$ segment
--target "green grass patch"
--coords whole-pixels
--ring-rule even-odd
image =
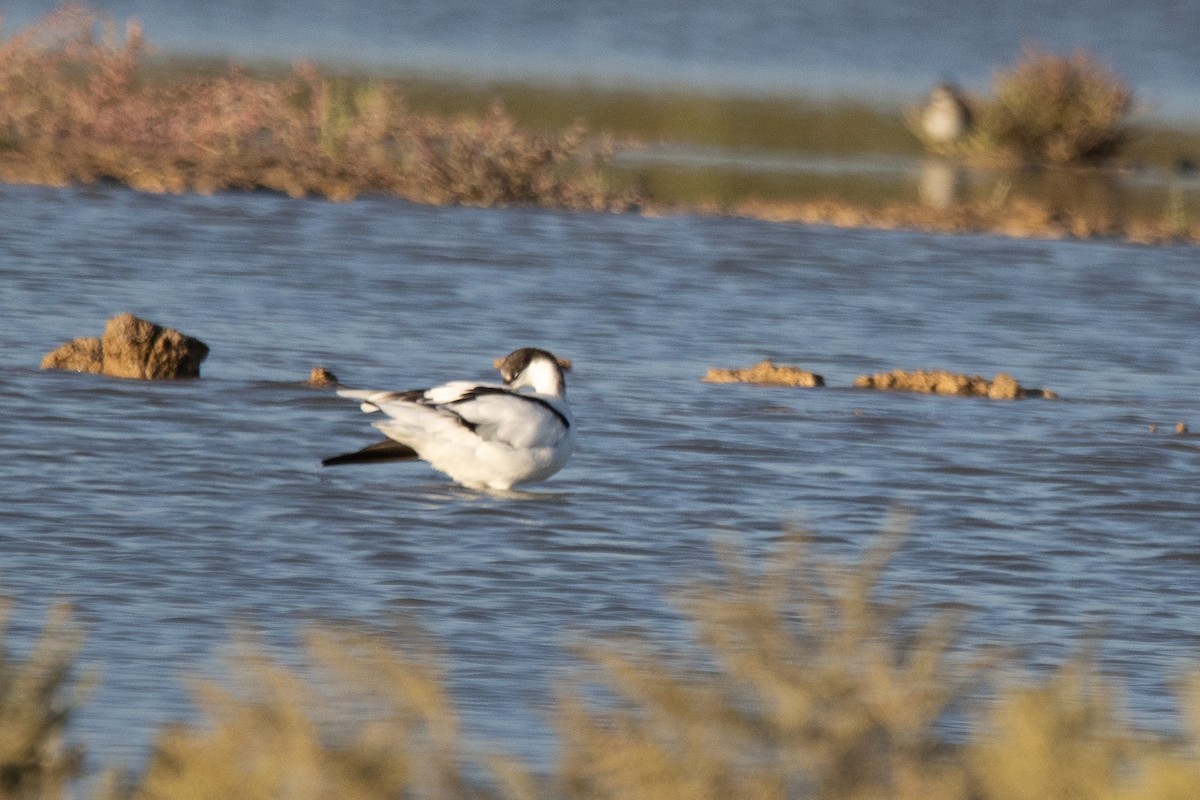
[[[473,81],[411,76],[395,79],[412,106],[445,113],[478,113],[498,99],[520,123],[536,127],[561,128],[581,119],[590,129],[612,135],[615,139],[642,142],[675,142],[712,147],[848,155],[868,153],[919,153],[919,145],[905,129],[901,113],[848,100],[824,101],[801,96],[735,94],[681,89],[591,85],[585,82],[561,84],[520,81]]]

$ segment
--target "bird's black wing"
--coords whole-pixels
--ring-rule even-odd
[[[412,460],[418,458],[417,454],[412,448],[390,439],[386,439],[354,452],[334,456],[322,460],[322,466],[331,466],[358,463],[372,463],[402,460]]]

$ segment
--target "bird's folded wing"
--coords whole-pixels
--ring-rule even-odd
[[[483,440],[503,442],[518,448],[554,445],[568,434],[569,422],[563,413],[542,398],[501,389],[497,391],[475,391],[454,402],[446,404],[446,408],[458,414]]]

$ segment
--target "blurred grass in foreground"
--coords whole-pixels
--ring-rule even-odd
[[[81,642],[81,630],[71,620],[68,610],[60,605],[52,610],[38,639],[22,658],[9,652],[7,626],[12,603],[3,599],[0,603],[0,798],[16,800],[65,797],[71,780],[81,772],[83,757],[81,749],[68,743],[66,737],[72,712],[83,700],[86,684],[73,674],[73,667]]]
[[[540,775],[511,758],[467,746],[430,643],[419,635],[310,630],[300,667],[289,667],[250,646],[243,648],[231,681],[199,681],[195,695],[203,720],[162,730],[143,773],[126,779],[112,772],[91,793],[97,800],[389,798],[593,798],[666,800],[811,798],[815,800],[1190,800],[1200,795],[1200,673],[1183,684],[1181,734],[1170,738],[1131,727],[1116,687],[1079,659],[1046,676],[1023,673],[1009,655],[964,645],[955,615],[922,611],[881,580],[902,539],[886,532],[859,558],[845,561],[814,553],[804,536],[789,536],[777,554],[754,564],[732,548],[720,549],[723,577],[693,583],[679,594],[678,605],[691,624],[695,639],[687,648],[644,640],[599,640],[579,647],[584,662],[574,683],[563,687],[555,710],[560,752],[558,766]],[[28,657],[0,660],[0,798],[66,798],[69,779],[81,777],[82,761],[62,740],[77,685],[70,668],[79,632],[58,613]],[[948,714],[967,732],[947,735]]]

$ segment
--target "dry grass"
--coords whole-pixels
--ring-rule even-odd
[[[324,630],[311,632],[306,641],[304,672],[287,668],[247,649],[234,667],[241,684],[235,691],[213,681],[197,685],[196,700],[206,719],[200,726],[176,726],[161,733],[148,768],[130,795],[138,800],[224,798],[247,800],[341,798],[348,800],[397,797],[462,798],[475,795],[466,776],[456,716],[435,663],[428,655],[413,655],[387,644],[385,638]]]
[[[609,189],[600,167],[609,155],[604,143],[589,139],[579,127],[557,134],[521,129],[499,106],[481,117],[452,119],[409,111],[395,87],[383,81],[364,82],[324,77],[315,67],[302,65],[280,79],[263,79],[232,67],[221,74],[193,76],[165,83],[143,80],[141,67],[145,48],[139,29],[131,24],[123,37],[83,6],[67,6],[0,44],[0,178],[45,183],[111,179],[150,191],[169,191],[267,188],[298,196],[313,194],[344,200],[362,192],[390,193],[425,202],[498,205],[528,204],[590,209],[627,208],[633,196]]]
[[[954,616],[914,613],[902,596],[885,591],[881,580],[902,539],[895,533],[885,535],[856,562],[814,557],[802,537],[789,540],[783,551],[759,569],[727,551],[724,581],[696,585],[681,604],[695,626],[700,653],[665,656],[650,642],[592,647],[588,652],[614,699],[606,704],[567,700],[562,724],[564,796],[587,798],[812,798],[816,800],[1078,800],[1162,800],[1200,796],[1200,673],[1187,682],[1181,704],[1186,717],[1182,736],[1168,739],[1132,728],[1119,700],[1120,691],[1079,660],[1042,679],[1020,674],[999,652],[973,652],[962,643]],[[974,722],[968,736],[950,741],[942,725],[950,711]]]
[[[985,140],[1023,160],[1054,165],[1092,164],[1104,162],[1118,156],[1130,139],[1129,116],[1133,106],[1133,93],[1126,83],[1086,51],[1060,56],[1030,47],[1010,71],[998,73],[994,79],[995,97],[984,108],[978,134]]]
[[[1065,57],[1029,46],[1013,66],[994,74],[992,96],[970,99],[974,124],[969,134],[954,142],[929,141],[910,118],[910,128],[932,153],[978,161],[1060,167],[1098,165],[1122,156],[1134,138],[1130,121],[1135,95],[1127,83],[1087,51],[1080,50]]]
[[[1181,704],[1185,714],[1183,734],[1177,741],[1154,737],[1133,728],[1118,701],[1120,693],[1083,663],[1071,663],[1040,684],[1015,684],[1007,687],[986,715],[972,743],[965,748],[964,763],[974,787],[974,796],[990,800],[1070,800],[1077,797],[1093,800],[1180,800],[1200,796],[1200,675],[1195,674],[1185,682]]]
[[[522,765],[464,745],[455,708],[426,639],[320,629],[307,635],[302,658],[271,659],[249,646],[236,661],[234,682],[201,681],[195,692],[203,720],[162,730],[145,771],[129,780],[102,780],[91,796],[111,800],[478,798],[610,800],[804,799],[819,800],[1178,800],[1200,796],[1200,672],[1183,684],[1182,731],[1169,739],[1131,726],[1116,688],[1079,659],[1044,677],[1023,674],[1001,653],[966,646],[954,615],[921,611],[912,598],[888,589],[885,574],[903,539],[888,532],[859,557],[847,560],[816,555],[805,536],[789,536],[776,556],[752,564],[734,548],[721,548],[722,577],[693,584],[677,600],[694,633],[694,641],[667,647],[649,640],[593,642],[580,649],[591,667],[563,691],[557,714],[561,756],[557,768],[539,778]],[[79,752],[63,744],[65,724],[76,697],[69,677],[79,631],[58,611],[28,657],[0,660],[0,799],[62,798],[79,771]],[[958,721],[949,737],[948,714]]]
[[[697,641],[708,658],[667,661],[646,646],[596,647],[590,652],[618,699],[613,710],[569,705],[569,724],[564,726],[564,777],[577,796],[611,798],[895,798],[959,797],[963,771],[935,725],[977,677],[974,669],[953,653],[955,622],[946,616],[913,622],[896,598],[880,597],[879,580],[897,540],[871,551],[855,573],[834,561],[816,562],[806,556],[803,539],[794,538],[781,556],[759,572],[731,553],[725,553],[726,579],[715,585],[699,585],[685,595],[683,607],[697,629]]]
[[[66,736],[72,710],[82,699],[82,689],[74,674],[74,663],[81,640],[80,631],[63,606],[52,610],[40,637],[25,657],[14,657],[5,645],[10,604],[4,600],[0,605],[0,797],[4,800],[49,800],[66,797],[70,782],[81,774],[82,750],[68,743]]]

